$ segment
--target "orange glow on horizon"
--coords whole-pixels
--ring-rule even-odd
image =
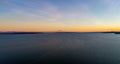
[[[60,32],[58,31],[67,32],[100,32],[113,31],[120,31],[120,28],[115,28],[117,27],[113,28],[108,28],[104,27],[100,28],[102,27],[94,27],[96,28],[92,27],[80,27],[82,28],[76,27],[78,28],[74,27],[60,27],[62,28],[58,27],[43,27],[45,28],[41,27],[36,27],[38,28],[34,27],[11,27],[13,28],[9,27],[0,27],[0,31],[2,32],[3,31],[13,31],[20,32],[18,31],[27,32]]]

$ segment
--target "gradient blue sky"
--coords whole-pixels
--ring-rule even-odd
[[[86,31],[120,31],[120,0],[0,0],[0,31],[56,31],[60,30],[67,31],[73,31],[77,32]]]

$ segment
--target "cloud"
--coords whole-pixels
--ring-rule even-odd
[[[85,26],[89,26],[93,27],[91,26],[101,25],[102,23],[103,22],[104,22],[102,19],[97,17],[96,15],[92,14],[92,12],[91,8],[88,4],[84,3],[78,3],[76,4],[72,7],[69,9],[68,10],[64,15],[63,13],[63,19],[60,21],[63,21],[64,24],[66,24],[66,26],[72,25],[70,26],[77,26],[75,27],[80,26],[78,27],[82,26],[80,27]]]
[[[108,6],[108,10],[112,10],[113,11],[118,10],[118,8],[120,5],[120,0],[99,0],[103,3],[106,4],[107,8]]]
[[[45,1],[44,2],[40,0],[38,1],[39,0],[33,1],[35,0],[31,1],[33,0],[29,1],[25,0],[20,1],[22,0],[14,0],[9,1],[10,6],[9,4],[9,6],[5,6],[7,9],[6,8],[7,12],[3,12],[1,16],[0,17],[1,20],[5,20],[2,22],[0,22],[2,25],[3,26],[9,26],[9,27],[13,26],[20,27],[25,26],[29,28],[32,27],[41,28],[39,27],[43,28],[42,27],[44,28],[46,27],[48,28],[63,27],[64,25],[65,24],[60,21],[62,15],[61,14],[59,11],[58,7],[51,2]]]
[[[10,5],[11,6],[7,6],[9,12],[7,13],[12,13],[14,18],[16,15],[18,18],[22,18],[27,20],[32,19],[38,19],[40,22],[40,20],[43,21],[56,21],[60,19],[61,15],[57,7],[57,6],[54,5],[50,2],[46,2],[38,1],[40,2],[36,1],[24,1],[16,0],[12,1],[12,0],[9,2],[7,1]]]
[[[10,5],[9,1],[5,0],[1,0],[0,2],[0,6],[9,6]]]
[[[103,0],[104,2],[110,5],[112,5],[118,0]]]
[[[106,18],[109,22],[111,19],[114,19],[115,21],[116,17],[118,17],[119,16],[119,11],[120,11],[120,0],[100,0],[102,3],[101,5],[103,4],[105,8],[106,7],[104,12],[103,12],[103,15],[102,15],[103,17]],[[103,4],[104,3],[104,4]],[[109,20],[110,19],[110,20]]]

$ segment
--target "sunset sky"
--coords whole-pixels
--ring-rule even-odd
[[[120,0],[0,0],[0,31],[39,31],[37,32],[42,31],[48,32],[55,31],[61,31],[78,32],[88,32],[105,31],[120,31]]]

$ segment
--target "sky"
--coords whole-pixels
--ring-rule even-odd
[[[42,32],[40,31],[47,32],[58,31],[75,32],[90,32],[107,31],[120,31],[120,0],[0,0],[0,31],[4,32],[5,31],[33,31]]]

